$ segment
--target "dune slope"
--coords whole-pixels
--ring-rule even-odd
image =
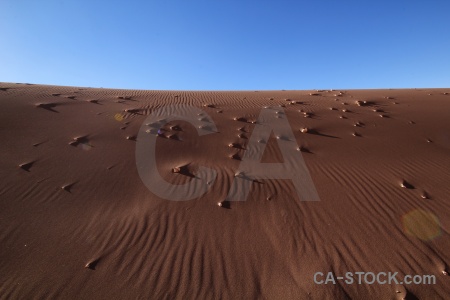
[[[445,299],[450,295],[449,267],[450,261],[450,89],[314,91],[254,91],[226,92],[125,90],[0,83],[0,298],[7,299],[254,299]],[[224,202],[247,149],[260,112],[264,106],[279,107],[289,122],[297,144],[321,201],[300,201],[291,179],[254,181],[246,201]],[[139,176],[135,153],[140,129],[151,113],[170,104],[189,105],[200,109],[214,121],[217,131],[199,137],[196,127],[184,120],[173,121],[165,126],[156,139],[156,167],[163,179],[174,186],[194,181],[201,166],[215,170],[216,177],[204,195],[188,201],[172,201],[161,198],[147,188]],[[332,273],[360,272],[399,272],[399,276],[428,274],[436,276],[435,285],[377,284],[315,284],[314,273]],[[263,163],[273,163],[285,161],[273,134],[264,152]]]

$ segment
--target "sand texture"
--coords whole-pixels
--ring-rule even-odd
[[[147,91],[0,83],[0,299],[450,299],[450,159],[450,89],[283,91]],[[281,108],[290,125],[302,157],[321,201],[301,201],[291,180],[284,179],[254,181],[246,201],[224,201],[244,157],[260,112],[264,106]],[[150,191],[139,176],[136,155],[140,129],[149,115],[156,110],[173,104],[193,106],[205,112],[198,120],[208,115],[215,123],[203,126],[217,131],[199,137],[196,127],[184,120],[169,122],[156,138],[156,167],[163,179],[174,187],[194,181],[202,167],[214,170],[216,177],[201,197],[187,201],[172,201],[161,198]],[[357,271],[436,275],[436,285],[356,284],[315,284],[313,278],[316,272],[343,274]],[[284,162],[275,136],[271,135],[261,162],[268,163]]]

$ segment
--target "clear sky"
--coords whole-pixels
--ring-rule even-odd
[[[190,90],[239,90],[397,88],[428,87],[450,87],[450,0],[375,1],[331,0],[322,1],[280,0],[221,0],[98,1],[94,0],[1,0],[0,5],[0,81],[112,88]]]

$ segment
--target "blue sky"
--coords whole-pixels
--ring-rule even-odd
[[[137,1],[53,0],[3,0],[0,4],[0,26],[2,30],[0,46],[0,81],[114,88],[173,90],[240,90],[398,88],[427,87],[450,87],[450,0],[424,1],[353,1],[349,0],[305,1],[186,0]]]

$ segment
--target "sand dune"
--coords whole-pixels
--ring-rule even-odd
[[[285,91],[241,91],[229,92],[125,90],[0,83],[0,174],[0,299],[394,299],[449,299],[450,229],[450,89]],[[290,143],[306,165],[321,201],[301,201],[291,179],[253,180],[247,201],[227,201],[227,196],[238,174],[253,141],[267,144],[262,159],[263,163],[283,163],[286,159],[279,145]],[[173,193],[181,185],[198,182],[195,188],[187,188],[186,197],[195,194],[200,186],[206,190],[200,197],[186,201],[172,201],[161,198],[147,188],[140,176],[135,151],[141,140],[141,129],[156,139],[156,168]],[[314,273],[333,273],[360,272],[399,272],[400,278],[406,274],[436,275],[436,285],[376,284],[315,284]],[[272,111],[274,119],[288,120],[295,140],[274,133],[266,140],[256,138],[254,134],[263,107],[280,109]],[[170,105],[191,106],[202,111],[197,117],[195,126],[185,120],[172,120],[161,128],[157,121],[146,124],[149,115]],[[204,181],[201,175],[215,174]]]

